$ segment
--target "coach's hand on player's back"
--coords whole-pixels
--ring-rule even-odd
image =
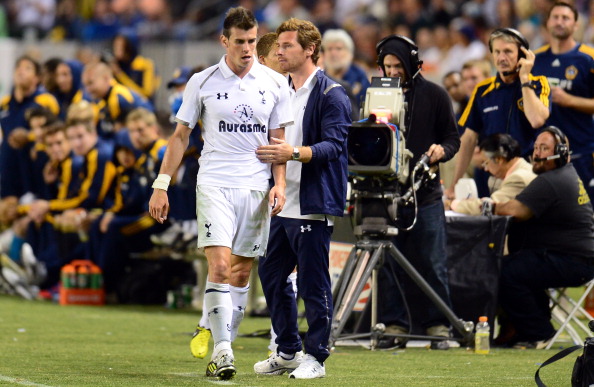
[[[167,217],[169,209],[168,197],[166,191],[161,189],[154,189],[149,202],[149,212],[152,217],[159,223],[163,224]]]

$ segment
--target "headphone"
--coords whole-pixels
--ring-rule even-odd
[[[417,46],[414,41],[407,37],[402,35],[398,35],[394,34],[386,37],[377,43],[376,48],[376,52],[378,56],[377,63],[383,70],[382,55],[383,47],[388,41],[395,40],[401,41],[405,43],[410,49],[410,54],[409,52],[412,67],[412,71],[416,71],[423,63],[423,61],[419,59],[419,51]],[[408,75],[412,76],[413,74]]]
[[[570,155],[568,141],[566,135],[558,128],[554,126],[548,126],[543,128],[541,132],[547,132],[551,133],[554,137],[556,143],[554,152],[554,156],[548,156],[552,159],[555,158],[555,163],[557,167],[561,167],[567,164],[569,155]]]
[[[510,36],[519,43],[519,45],[527,50],[529,49],[529,43],[527,39],[517,30],[512,28],[499,28],[492,31],[491,35],[498,33],[504,34]],[[489,39],[489,49],[491,53],[493,52],[492,43],[492,39]],[[518,59],[525,57],[524,53],[519,49]]]

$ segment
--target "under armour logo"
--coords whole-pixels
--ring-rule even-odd
[[[254,252],[258,250],[260,246],[260,244],[255,244],[253,249],[252,251]]]
[[[206,237],[211,237],[211,235],[212,235],[210,231],[211,223],[203,225],[207,228]]]
[[[237,306],[238,311],[240,311],[240,312],[244,310],[245,308],[243,306],[239,305],[240,306]]]
[[[304,233],[306,231],[310,231],[308,232],[312,231],[311,226],[311,224],[310,226],[309,224],[304,227],[305,226],[300,226],[301,230],[301,233]]]
[[[217,99],[220,100],[221,98],[228,99],[228,93],[217,93]]]
[[[261,101],[263,105],[264,103],[265,105],[266,101],[264,97],[265,91],[260,91],[258,92],[262,95],[262,99]]]

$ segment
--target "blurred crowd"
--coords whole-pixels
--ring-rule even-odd
[[[370,73],[376,70],[375,45],[381,37],[394,33],[411,37],[419,46],[426,76],[438,78],[452,70],[460,70],[460,65],[468,60],[483,58],[488,52],[486,45],[489,33],[493,28],[508,27],[517,28],[530,42],[531,47],[538,47],[546,41],[546,34],[542,26],[544,17],[552,2],[548,0],[359,0],[182,0],[176,1],[148,0],[0,0],[0,36],[48,39],[53,41],[74,40],[85,44],[112,40],[117,34],[124,34],[136,41],[159,40],[187,41],[192,40],[217,39],[220,32],[222,16],[229,7],[240,5],[252,10],[260,23],[260,34],[275,30],[281,22],[291,16],[312,21],[323,33],[328,29],[342,28],[352,36],[354,43],[354,60]],[[579,0],[574,2],[580,14],[577,40],[592,44],[594,32],[590,22],[594,9],[587,0]]]

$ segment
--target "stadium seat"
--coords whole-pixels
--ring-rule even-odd
[[[584,316],[587,321],[594,320],[594,317],[587,312],[582,306],[587,296],[594,287],[594,278],[584,285],[585,289],[582,295],[577,301],[570,297],[567,293],[568,288],[563,288],[549,289],[549,295],[551,302],[551,314],[553,319],[560,324],[560,326],[553,337],[549,342],[545,349],[550,349],[553,344],[558,340],[564,330],[571,338],[574,344],[578,345],[583,343],[584,339],[579,332],[583,332],[582,335],[590,336],[592,334],[585,323],[581,321],[580,317]]]

